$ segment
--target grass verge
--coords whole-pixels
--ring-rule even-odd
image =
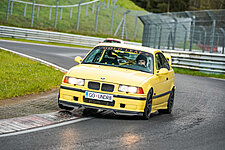
[[[173,68],[175,72],[175,73],[184,74],[196,76],[209,77],[218,78],[225,79],[225,74],[221,74],[207,73],[202,72],[189,69],[179,68],[173,67]]]
[[[0,49],[0,99],[2,99],[20,96],[28,94],[32,94],[44,91],[47,91],[53,88],[54,88],[58,87],[61,83],[62,78],[64,74],[60,71],[40,63],[17,55]]]

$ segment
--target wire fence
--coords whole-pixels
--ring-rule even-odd
[[[40,4],[35,2],[38,0],[29,0],[25,1],[19,0],[3,0],[5,8],[6,14],[6,23],[21,27],[31,27],[41,29],[47,29],[65,32],[78,33],[92,35],[103,35],[125,39],[141,41],[142,37],[143,29],[143,25],[139,19],[138,20],[138,16],[149,13],[145,11],[134,11],[126,9],[116,5],[117,0],[81,0],[74,4],[63,5],[61,4],[66,2],[62,0],[55,0],[54,5],[46,4]],[[24,20],[24,24],[19,24],[14,21],[18,19]]]
[[[207,10],[203,11],[191,11],[170,13],[152,14],[144,15],[139,17],[144,24],[143,45],[156,48],[169,49],[182,48],[184,51],[187,50],[191,51],[194,50],[205,52],[207,51],[211,53],[220,53],[224,54],[225,36],[225,10]]]

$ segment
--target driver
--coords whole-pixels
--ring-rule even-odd
[[[145,66],[146,67],[147,60],[146,56],[145,56],[141,54],[136,58],[136,63],[139,65]]]

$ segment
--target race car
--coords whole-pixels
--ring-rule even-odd
[[[61,109],[70,109],[79,107],[83,107],[86,110],[92,111],[101,110],[110,110],[117,114],[141,115],[143,119],[149,119],[152,113],[157,111],[161,113],[171,113],[173,107],[174,101],[175,86],[174,83],[174,72],[171,66],[171,57],[167,54],[166,56],[159,50],[141,46],[137,46],[125,44],[111,43],[100,43],[91,50],[83,59],[79,56],[75,57],[75,61],[79,64],[70,69],[63,78],[59,93],[58,104]]]
[[[123,40],[110,38],[106,38],[103,42],[103,43],[118,43],[125,44],[125,42]],[[98,42],[101,43],[102,43],[102,42]]]

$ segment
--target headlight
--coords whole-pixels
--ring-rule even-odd
[[[64,79],[64,83],[67,83],[77,85],[84,86],[85,80],[84,79],[80,79],[66,76]]]
[[[124,92],[135,93],[140,94],[144,94],[143,89],[141,87],[137,87],[124,85],[120,85],[119,87],[119,91]]]

